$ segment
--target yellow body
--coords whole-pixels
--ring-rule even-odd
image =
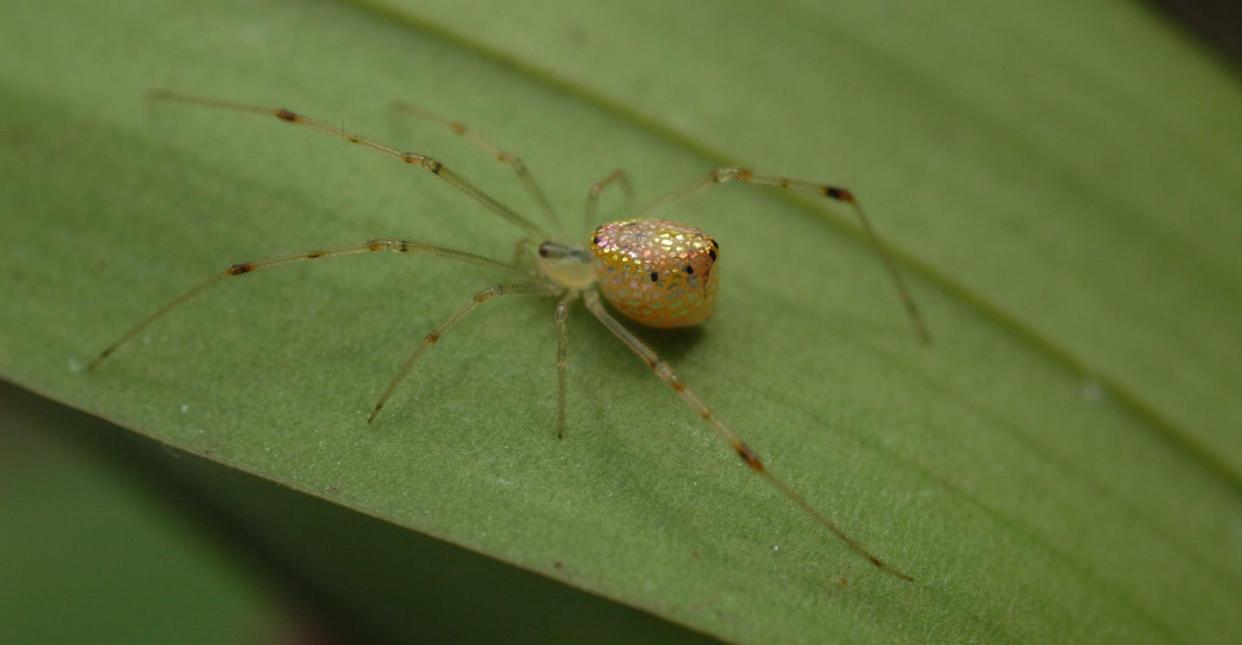
[[[714,312],[719,247],[715,240],[699,229],[668,220],[628,220],[605,224],[594,231],[590,246],[596,281],[606,300],[624,316],[647,327],[672,328],[699,325]]]

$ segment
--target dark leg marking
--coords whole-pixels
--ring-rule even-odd
[[[736,452],[747,465],[752,469],[756,471],[763,471],[764,467],[758,455],[748,446],[744,443],[738,443],[735,447]]]
[[[655,371],[657,376],[669,384],[690,407],[695,410],[736,453],[752,471],[758,474],[823,527],[835,535],[853,551],[884,572],[906,581],[912,581],[911,577],[892,567],[871,553],[857,541],[848,535],[830,519],[814,507],[790,486],[767,470],[756,453],[720,420],[714,417],[706,405],[694,392],[682,385],[675,372],[670,368],[649,348],[605,309],[597,292],[590,289],[582,294],[589,311],[622,342]]]

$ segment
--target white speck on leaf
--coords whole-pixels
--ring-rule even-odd
[[[1103,388],[1099,383],[1093,380],[1082,382],[1079,389],[1080,396],[1086,401],[1093,403],[1101,401],[1105,395]]]

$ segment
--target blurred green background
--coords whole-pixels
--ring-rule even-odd
[[[11,643],[150,643],[471,641],[476,642],[694,642],[701,638],[661,620],[521,570],[163,446],[105,422],[0,383],[0,572],[0,641]]]

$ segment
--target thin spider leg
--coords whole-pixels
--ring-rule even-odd
[[[919,337],[924,344],[930,344],[931,336],[919,310],[902,277],[886,245],[884,244],[852,192],[846,188],[776,176],[758,175],[745,168],[723,167],[714,170],[704,178],[666,195],[641,212],[645,214],[663,207],[670,203],[690,196],[710,186],[736,181],[776,187],[796,192],[828,198],[851,206],[866,236],[875,248],[894,284],[901,302],[913,324]]]
[[[399,111],[443,125],[455,134],[488,153],[498,161],[510,166],[553,226],[559,228],[560,222],[550,202],[526,167],[522,159],[497,147],[476,134],[463,123],[437,114],[405,101],[396,101],[393,106]]]
[[[888,564],[873,554],[846,533],[834,522],[815,508],[787,484],[767,470],[756,453],[733,432],[710,410],[700,397],[686,386],[674,370],[654,352],[605,310],[597,293],[592,289],[583,293],[584,304],[598,320],[649,366],[656,375],[673,389],[739,456],[751,470],[759,474],[770,484],[844,542],[855,552],[883,571],[903,580],[912,581],[911,577]]]
[[[530,253],[529,248],[534,243],[528,238],[523,237],[515,241],[513,249],[512,264],[517,267],[524,267],[523,261],[529,260],[533,257]]]
[[[104,349],[88,366],[87,370],[93,370],[119,347],[131,339],[150,324],[224,278],[244,275],[259,270],[301,261],[384,251],[441,257],[489,268],[515,271],[515,267],[489,258],[453,249],[413,241],[389,239],[375,239],[361,244],[354,244],[314,250],[296,254],[230,265],[226,270],[211,277],[174,299],[145,318]]]
[[[547,234],[530,221],[488,195],[432,157],[414,152],[404,152],[362,136],[283,108],[272,108],[202,97],[174,93],[166,90],[155,90],[150,93],[150,99],[192,104],[205,107],[271,115],[287,123],[306,126],[312,129],[364,147],[410,165],[418,166],[436,176],[509,222],[537,237],[546,238]]]
[[[567,321],[571,305],[579,297],[580,292],[576,290],[569,290],[558,302],[555,313],[555,318],[558,340],[557,352],[558,386],[557,431],[558,439],[563,438],[566,421],[566,399],[568,362],[567,357],[569,334]]]
[[[528,295],[559,295],[561,288],[550,282],[535,282],[522,284],[498,285],[479,291],[473,297],[470,303],[460,309],[430,332],[413,351],[408,357],[375,404],[367,419],[368,424],[373,421],[400,384],[407,376],[423,353],[437,342],[445,332],[480,305],[498,296],[523,294]]]
[[[585,224],[588,231],[592,229],[596,221],[599,197],[603,190],[614,184],[620,186],[626,194],[626,207],[627,211],[632,205],[635,194],[627,175],[623,170],[617,169],[603,179],[596,182],[591,185],[588,192],[585,214]]]

